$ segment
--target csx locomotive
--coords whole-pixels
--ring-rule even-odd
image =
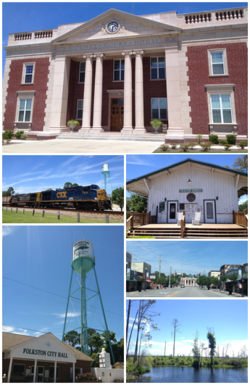
[[[72,208],[88,210],[99,210],[112,209],[112,204],[111,200],[107,199],[107,195],[105,189],[100,189],[98,185],[91,184],[93,185],[73,187],[55,191],[53,190],[39,192],[26,194],[19,194],[7,197],[3,197],[2,200],[3,205],[36,207],[45,208]]]

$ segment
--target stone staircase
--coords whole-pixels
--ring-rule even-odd
[[[75,133],[68,132],[64,132],[66,133],[60,133],[57,137],[57,139],[76,140],[102,140],[125,141],[149,141],[160,142],[161,144],[165,143],[165,137],[166,135],[161,133],[159,134],[150,133],[142,134],[122,134],[119,132],[115,132],[87,133],[73,132]]]

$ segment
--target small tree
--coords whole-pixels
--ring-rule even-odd
[[[121,188],[118,188],[112,191],[112,199],[113,203],[117,204],[120,207],[121,211],[124,206],[124,188],[120,187]]]
[[[141,197],[137,195],[132,195],[131,197],[126,199],[127,210],[129,210],[137,212],[146,212],[147,210],[147,199],[143,197]]]
[[[213,367],[213,359],[215,355],[216,344],[216,340],[214,334],[215,333],[209,332],[207,334],[207,338],[209,342],[210,353],[209,354],[211,358],[211,367]]]

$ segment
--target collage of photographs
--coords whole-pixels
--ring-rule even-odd
[[[248,49],[248,3],[234,2],[75,2],[29,2],[2,2],[2,179],[2,383],[166,383],[248,383]]]

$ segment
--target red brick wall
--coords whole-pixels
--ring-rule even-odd
[[[145,126],[149,130],[153,130],[150,125],[151,117],[151,97],[166,97],[166,80],[162,80],[150,81],[150,58],[146,56],[143,60],[144,93],[144,114]],[[106,90],[111,90],[124,89],[124,82],[113,81],[113,59],[103,61],[103,86],[102,119],[102,126],[108,126],[109,107],[109,94]],[[76,118],[77,103],[77,99],[82,99],[84,92],[84,84],[78,84],[79,72],[79,62],[71,61],[70,74],[69,95],[68,104],[67,119]],[[133,88],[132,97],[132,123],[135,127],[135,60],[133,57],[132,62],[132,90]],[[93,122],[94,87],[95,75],[95,61],[93,64],[93,78],[92,101],[92,114],[91,125]],[[80,120],[80,126],[83,121]]]
[[[230,44],[224,44],[188,47],[187,53],[188,63],[187,61],[189,81],[188,84],[190,87],[190,101],[191,111],[190,115],[192,120],[191,125],[193,134],[209,134],[208,125],[209,121],[207,97],[207,93],[204,86],[207,84],[235,84],[234,96],[235,98],[236,120],[238,124],[238,135],[247,135],[247,65],[247,47],[245,43],[232,43]],[[226,48],[229,76],[225,77],[209,77],[208,57],[207,50],[215,48]]]
[[[8,84],[6,106],[4,124],[4,130],[14,130],[13,124],[15,120],[17,97],[17,91],[24,91],[35,90],[36,92],[34,99],[33,111],[32,126],[31,131],[41,131],[43,130],[45,114],[45,106],[47,86],[49,69],[49,58],[39,58],[35,59],[15,60],[11,61],[10,69],[9,80]],[[21,85],[22,78],[23,64],[27,62],[34,62],[36,63],[35,67],[34,82],[33,84],[29,84]]]

